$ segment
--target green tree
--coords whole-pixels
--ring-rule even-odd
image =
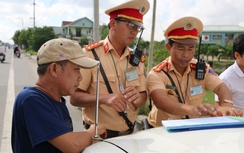
[[[109,29],[107,25],[105,24],[104,23],[101,27],[101,38],[102,40],[105,39],[109,32]]]
[[[226,63],[226,69],[228,66],[229,61],[230,62],[232,56],[233,58],[233,44],[229,44],[225,47],[221,47],[219,48],[218,61],[220,61],[221,57],[225,57],[225,62],[226,60],[225,65]]]
[[[215,45],[210,45],[208,48],[208,50],[207,55],[213,56],[212,57],[213,60],[215,56],[218,56],[219,52],[219,46]]]
[[[31,29],[23,30],[25,29],[21,30],[20,34],[18,38],[19,38],[18,41],[19,39],[19,44],[20,44],[25,46],[25,48],[29,48],[29,46],[28,39],[29,41],[32,34],[32,30]]]
[[[89,42],[89,41],[86,36],[82,36],[80,40],[80,44],[83,48],[83,46],[88,44]]]
[[[148,50],[149,46],[149,41],[142,40],[144,39],[142,38],[141,37],[139,44],[138,45],[144,52],[144,49]],[[135,48],[133,47],[137,45],[136,44],[139,38],[136,38],[130,46],[130,47]]]
[[[15,30],[15,33],[13,37],[12,38],[14,42],[14,44],[20,44],[19,38],[21,31],[17,30],[16,32]]]
[[[208,62],[208,57],[209,57],[208,53],[208,49],[209,45],[205,44],[203,44],[202,46],[201,44],[200,53],[201,54],[206,55],[207,59]],[[198,53],[198,50],[195,52]]]
[[[230,58],[234,56],[233,51],[233,44],[228,44],[225,48],[226,52],[226,56],[230,57]]]
[[[167,49],[166,48],[165,46],[164,48],[158,49],[154,49],[153,54],[153,66],[154,66],[164,60],[168,57],[170,56],[170,55]]]
[[[165,48],[165,41],[164,40],[162,41],[158,42],[160,41],[154,41],[154,49],[160,49]]]
[[[154,41],[153,56],[153,60],[152,67],[164,60],[169,56],[170,56],[170,55],[167,49],[166,48],[164,39],[163,41]]]
[[[56,36],[54,32],[52,27],[49,27],[45,26],[41,28],[40,27],[36,27],[34,31],[33,29],[33,33],[29,41],[28,42],[31,49],[35,51],[39,51],[38,50],[41,46],[43,44],[47,41],[51,39],[57,38],[56,37]]]

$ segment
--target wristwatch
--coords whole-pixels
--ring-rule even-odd
[[[231,100],[224,100],[223,103],[228,103],[233,104],[233,101]]]

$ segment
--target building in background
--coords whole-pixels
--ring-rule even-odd
[[[62,27],[54,26],[52,26],[55,34],[60,37],[64,37],[63,34],[63,32]]]
[[[93,42],[93,21],[87,18],[88,17],[84,17],[79,19],[78,19],[74,21],[62,21],[61,27],[53,26],[54,31],[56,35],[67,38],[73,40],[79,41],[81,38],[85,38],[88,39],[89,42]]]
[[[204,27],[202,33],[202,44],[217,45],[221,45],[219,46],[225,47],[230,43],[232,44],[235,37],[242,33],[244,33],[244,27],[243,27],[236,25],[204,25]]]

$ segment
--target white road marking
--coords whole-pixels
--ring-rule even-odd
[[[13,61],[13,52],[11,58],[11,63],[9,73],[8,86],[7,91],[7,95],[5,111],[4,117],[3,130],[2,137],[2,141],[0,149],[0,153],[8,153],[12,152],[11,145],[11,140],[12,116],[13,104],[15,99],[15,95],[14,78]]]

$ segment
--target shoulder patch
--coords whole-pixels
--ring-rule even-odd
[[[210,67],[208,72],[211,74],[216,75],[214,76],[218,76],[217,72],[216,74],[215,71]]]
[[[191,70],[196,70],[196,64],[194,63],[190,63],[190,66]]]
[[[152,69],[156,72],[160,72],[166,65],[167,67],[167,71],[168,71],[170,67],[168,63],[168,62],[163,61],[160,63],[155,67]]]
[[[140,62],[145,63],[146,59],[146,55],[143,54],[140,60]]]
[[[97,41],[99,42],[95,42],[84,46],[84,48],[88,51],[92,50],[93,49],[102,45],[103,43],[103,41]]]
[[[190,66],[191,70],[196,70],[196,65],[198,64],[194,63],[190,63]],[[207,67],[209,66],[205,65],[205,74],[207,70]]]

